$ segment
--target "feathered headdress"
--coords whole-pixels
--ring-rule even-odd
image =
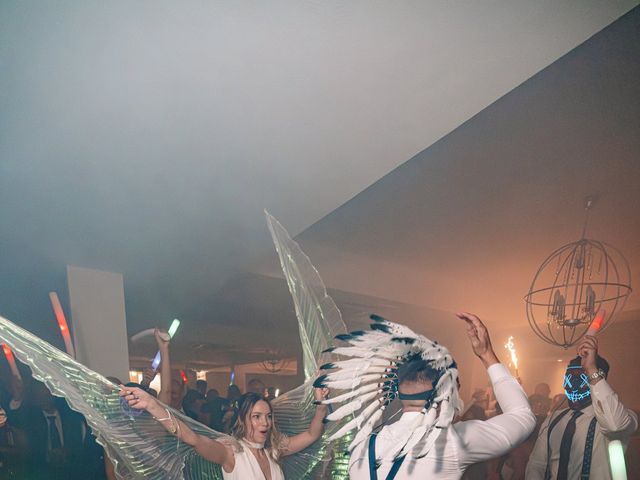
[[[326,417],[326,421],[337,421],[351,415],[355,416],[329,439],[338,439],[353,429],[359,430],[349,448],[353,449],[368,438],[387,406],[398,394],[398,370],[416,360],[423,360],[437,373],[432,394],[415,423],[406,431],[404,441],[398,442],[389,452],[381,452],[381,460],[392,461],[409,453],[412,457],[419,458],[427,454],[442,429],[450,425],[456,412],[462,411],[462,402],[458,394],[457,382],[458,372],[457,367],[447,348],[416,333],[406,327],[389,321],[377,315],[371,315],[373,322],[369,331],[357,331],[334,337],[349,344],[343,347],[333,347],[327,350],[337,355],[351,358],[322,365],[319,369],[331,371],[318,377],[314,386],[348,391],[321,402],[325,404],[343,404]]]

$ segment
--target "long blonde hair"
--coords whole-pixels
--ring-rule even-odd
[[[237,406],[235,410],[235,419],[231,431],[232,436],[239,441],[245,438],[248,432],[246,428],[247,423],[250,422],[250,416],[254,407],[259,401],[263,401],[268,404],[271,413],[273,414],[273,409],[268,399],[256,393],[250,392],[241,396],[237,401]],[[272,458],[277,462],[280,458],[284,445],[283,446],[284,435],[278,431],[273,416],[272,416],[270,432],[264,447]]]

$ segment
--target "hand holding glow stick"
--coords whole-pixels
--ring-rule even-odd
[[[62,308],[57,294],[56,292],[50,292],[49,295],[52,306],[65,344],[66,351],[71,357],[75,358],[75,350],[70,334],[67,322]]]
[[[173,337],[177,330],[180,324],[180,320],[174,319],[168,331],[168,337],[167,341]],[[160,351],[158,351],[152,362],[151,367],[152,369],[157,370],[161,360],[161,356]]]

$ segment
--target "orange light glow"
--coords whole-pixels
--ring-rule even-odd
[[[602,309],[599,309],[586,334],[589,335],[595,335],[599,331],[602,326],[602,324],[606,315],[606,310]]]
[[[21,376],[17,367],[13,353],[9,347],[5,344],[3,342],[2,347],[3,351],[5,355],[11,371],[13,375],[19,378],[21,378]]]
[[[180,374],[182,378],[184,384],[186,384],[188,383],[188,379],[184,371],[185,370],[180,370]]]
[[[511,360],[510,364],[515,368],[516,376],[518,373],[518,358],[516,352],[515,345],[513,341],[514,337],[510,335],[507,342],[504,347],[510,352],[510,356]]]
[[[8,360],[11,358],[13,358],[13,354],[9,347],[5,344],[3,342],[2,347],[4,353]]]
[[[69,331],[67,322],[57,294],[56,292],[50,292],[49,295],[53,310],[63,338],[65,344],[65,348],[70,356],[75,358],[75,350]]]

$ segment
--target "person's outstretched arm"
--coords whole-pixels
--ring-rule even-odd
[[[298,452],[308,447],[320,438],[324,430],[324,425],[323,421],[327,413],[327,406],[321,404],[316,407],[315,414],[307,430],[297,435],[285,438],[282,455],[285,456],[290,455]],[[329,390],[326,388],[316,388],[314,392],[315,400],[320,401],[327,397]]]
[[[596,419],[604,434],[611,439],[627,439],[638,429],[638,419],[636,413],[628,409],[623,405],[614,391],[604,378],[590,379],[590,386],[592,402]],[[598,345],[597,339],[593,336],[586,335],[577,347],[577,352],[581,359],[581,364],[586,374],[590,376],[598,371],[597,363]]]
[[[535,427],[535,417],[532,412],[526,395],[522,388],[505,366],[500,363],[493,349],[489,335],[485,326],[477,316],[467,313],[459,313],[458,317],[465,322],[468,336],[474,352],[480,359],[485,367],[492,383],[496,399],[504,413],[485,421],[476,420],[457,423],[452,426],[459,435],[463,445],[460,455],[460,462],[467,465],[497,457],[504,454],[526,439],[531,433]]]
[[[192,430],[183,422],[178,419],[155,398],[140,388],[132,387],[126,387],[121,385],[121,390],[119,395],[125,399],[131,408],[147,411],[157,421],[170,433],[183,442],[193,447],[197,453],[207,460],[220,465],[227,471],[232,471],[235,464],[235,460],[233,452],[231,448],[216,440],[197,434]]]
[[[160,354],[161,359],[160,368],[160,373],[161,389],[158,395],[158,399],[165,404],[170,405],[172,393],[171,368],[169,349],[170,337],[166,331],[156,328],[154,333]]]

